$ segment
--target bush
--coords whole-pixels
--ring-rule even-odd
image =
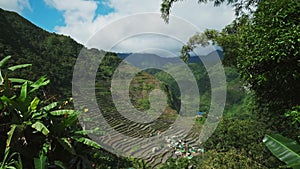
[[[272,131],[266,129],[266,125],[262,123],[255,120],[249,119],[242,120],[236,119],[223,119],[219,124],[216,130],[212,136],[204,143],[203,142],[203,147],[208,150],[212,150],[220,152],[227,152],[233,149],[239,152],[243,151],[246,156],[256,162],[262,165],[269,167],[276,167],[282,163],[275,158],[274,158],[267,149],[267,148],[262,142],[265,134],[272,133]]]
[[[220,169],[238,169],[243,168],[247,169],[268,168],[264,166],[263,166],[247,156],[245,152],[240,152],[236,150],[232,149],[228,150],[230,151],[224,152],[219,152],[215,150],[211,150],[201,155],[197,156],[190,160],[186,158],[175,159],[171,159],[167,162],[166,163],[159,166],[159,168],[164,169],[211,169],[215,168]]]
[[[249,169],[268,168],[258,163],[254,160],[248,157],[246,153],[244,152],[240,152],[236,150],[232,149],[228,150],[230,151],[224,152],[219,152],[215,150],[208,151],[202,156],[196,157],[193,161],[195,168],[208,169],[216,168],[219,169],[229,169],[227,168],[234,169],[238,169],[242,168],[245,169]]]
[[[89,153],[93,150],[99,149],[100,145],[86,137],[86,131],[82,131],[77,119],[78,112],[71,109],[64,109],[68,105],[68,101],[61,104],[48,100],[39,99],[36,94],[40,88],[51,82],[44,77],[34,82],[27,80],[8,77],[8,73],[12,71],[30,66],[30,64],[24,64],[7,68],[3,77],[0,71],[0,114],[1,118],[0,125],[1,138],[1,149],[6,151],[1,152],[1,156],[9,157],[0,162],[0,167],[32,168],[49,167],[66,167],[71,168],[77,166],[81,168],[92,168],[92,163],[89,159]],[[10,58],[9,56],[0,61],[0,67],[2,71],[5,64]]]

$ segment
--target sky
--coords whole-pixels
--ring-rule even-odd
[[[0,7],[4,9],[16,12],[36,25],[48,31],[69,36],[78,42],[89,47],[95,47],[101,49],[110,50],[118,52],[133,52],[153,49],[163,45],[167,46],[163,50],[178,53],[183,42],[177,43],[176,38],[178,31],[185,35],[182,41],[187,41],[189,37],[197,32],[200,32],[206,29],[215,29],[220,30],[232,22],[235,17],[233,8],[224,4],[219,7],[214,7],[212,3],[202,4],[198,4],[196,0],[186,0],[175,3],[170,13],[175,17],[170,17],[170,23],[166,24],[159,16],[160,6],[161,0],[0,0]],[[158,32],[163,32],[164,36],[157,36],[158,34],[151,36],[148,34],[136,36],[135,34],[129,34],[128,31],[132,33],[140,31],[144,29],[148,31],[148,28],[155,28],[150,30],[154,30]],[[117,46],[106,46],[114,43],[110,41],[108,44],[109,37],[115,37],[111,39],[118,39]],[[158,13],[153,17],[140,16],[140,14],[150,13]],[[97,39],[98,46],[90,45],[91,39]],[[134,20],[134,26],[127,26],[125,21]],[[120,43],[120,38],[124,38],[125,34],[131,37],[124,39]],[[192,25],[196,29],[189,29]],[[177,23],[178,17],[181,21]],[[118,24],[122,21],[123,25]],[[135,15],[139,15],[136,17],[131,17]]]

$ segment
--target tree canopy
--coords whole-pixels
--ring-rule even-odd
[[[289,109],[300,104],[299,96],[300,92],[298,85],[300,82],[299,48],[300,36],[300,27],[299,23],[300,7],[300,2],[295,0],[278,0],[274,1],[268,0],[264,1],[252,1],[246,4],[257,5],[257,9],[253,14],[249,15],[244,14],[236,18],[231,24],[227,26],[220,32],[213,30],[206,30],[202,33],[198,33],[189,39],[186,45],[183,46],[181,52],[183,60],[188,61],[189,57],[189,52],[199,45],[204,46],[211,44],[216,44],[222,47],[224,52],[224,57],[223,64],[236,67],[247,86],[254,91],[258,103],[272,112],[271,116],[282,115]],[[214,1],[216,5],[226,1]],[[164,6],[164,0],[162,11],[169,9]],[[171,4],[177,1],[166,1]],[[236,2],[228,1],[228,4]],[[207,1],[198,1],[202,3]],[[169,13],[163,12],[164,15]]]
[[[243,78],[255,92],[257,97],[261,103],[267,104],[271,111],[283,110],[295,106],[300,103],[300,99],[299,97],[300,91],[299,87],[300,81],[300,55],[299,51],[300,37],[300,26],[299,22],[300,8],[300,2],[296,0],[278,0],[274,1],[266,0],[259,4],[253,18],[241,32],[241,38],[240,38],[242,46],[240,46],[241,52],[237,59],[237,66],[239,71]]]

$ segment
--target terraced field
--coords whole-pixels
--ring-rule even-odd
[[[96,92],[97,107],[93,110],[89,110],[89,112],[97,112],[88,120],[96,123],[89,123],[88,129],[99,127],[101,132],[93,136],[104,148],[119,155],[127,156],[140,157],[153,166],[165,161],[173,154],[173,150],[168,145],[167,139],[172,136],[183,139],[188,137],[187,142],[190,144],[196,144],[195,140],[199,135],[196,131],[195,125],[191,133],[188,129],[186,129],[172,125],[178,117],[178,112],[171,107],[166,100],[166,105],[161,112],[153,112],[157,118],[148,122],[144,122],[146,116],[152,117],[150,113],[151,106],[149,100],[150,96],[154,90],[159,90],[164,92],[166,97],[168,97],[166,89],[162,87],[164,84],[153,76],[141,70],[130,82],[129,90],[123,89],[124,82],[119,79],[118,86],[118,93],[120,96],[125,95],[129,95],[130,103],[126,102],[119,102],[113,99],[112,92],[111,80],[103,79],[101,77],[96,80]],[[129,109],[127,104],[132,104],[135,110],[133,113],[131,109]],[[128,64],[127,70],[136,69]],[[105,71],[100,66],[100,71]],[[115,108],[117,103],[119,108]],[[124,117],[124,114],[130,117]],[[125,104],[121,106],[120,104]]]

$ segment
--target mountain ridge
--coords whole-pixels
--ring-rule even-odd
[[[55,33],[50,33],[40,28],[18,14],[17,13],[0,9],[0,57],[3,58],[10,54],[12,57],[8,64],[13,65],[28,63],[32,63],[32,67],[29,69],[20,70],[18,74],[12,72],[12,76],[16,76],[22,78],[26,78],[30,80],[35,80],[44,75],[47,75],[51,82],[49,86],[45,89],[47,93],[50,93],[59,97],[71,97],[71,83],[73,68],[77,57],[80,51],[83,47],[83,45],[78,43],[69,37],[63,35],[59,35]]]
[[[123,60],[129,57],[135,57],[135,58],[140,55],[139,62],[147,62],[151,63],[153,61],[149,60],[149,58],[153,58],[156,61],[154,65],[157,65],[162,66],[168,64],[177,64],[182,63],[182,62],[179,57],[181,56],[173,57],[165,57],[161,56],[151,53],[128,53],[124,52],[126,53],[117,53],[118,56]],[[188,63],[202,63],[202,59],[209,58],[213,55],[217,55],[222,60],[224,57],[223,53],[221,50],[217,50],[211,52],[206,55],[197,56],[193,55],[190,57]],[[145,61],[142,61],[143,60]],[[150,65],[151,67],[151,64]]]

